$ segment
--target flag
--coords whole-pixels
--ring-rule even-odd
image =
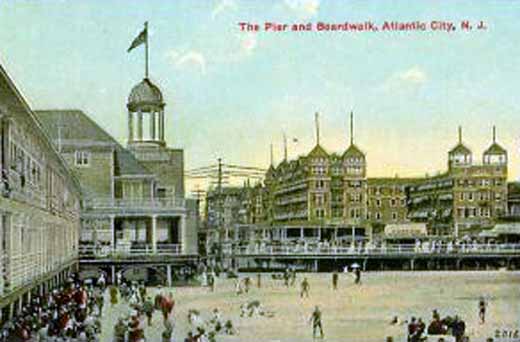
[[[127,51],[128,52],[129,52],[133,49],[147,42],[148,37],[147,28],[147,23],[145,23],[145,28],[141,32],[133,41]]]

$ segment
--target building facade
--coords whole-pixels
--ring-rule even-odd
[[[184,183],[184,159],[183,150],[168,147],[165,138],[165,104],[160,89],[146,77],[132,89],[127,101],[128,135],[127,147],[122,146],[86,114],[77,110],[44,110],[37,113],[50,137],[78,179],[84,194],[83,199],[81,241],[83,245],[96,247],[106,251],[119,253],[146,252],[153,254],[164,251],[186,255],[197,255],[197,203],[185,200]]]
[[[482,163],[475,162],[471,150],[462,143],[462,131],[459,127],[459,142],[448,154],[448,170],[444,174],[419,180],[409,188],[409,204],[411,208],[411,220],[430,222],[430,232],[436,235],[454,234],[455,236],[466,235],[474,235],[482,230],[492,228],[499,219],[507,214],[507,200],[508,196],[507,177],[507,151],[496,142],[496,130],[493,127],[493,139],[491,144],[482,155]]]
[[[1,65],[0,68],[0,167],[1,171],[0,198],[0,305],[2,316],[5,320],[21,309],[22,305],[29,302],[33,293],[40,294],[63,281],[67,273],[75,269],[78,261],[78,246],[80,223],[80,188],[68,167],[48,138],[39,121]]]
[[[325,241],[352,241],[377,238],[384,239],[384,227],[392,224],[392,231],[416,222],[424,225],[429,236],[449,236],[476,235],[481,231],[493,227],[498,220],[509,212],[516,210],[515,199],[508,199],[507,170],[507,151],[497,143],[495,128],[492,143],[484,152],[480,163],[474,162],[472,152],[462,143],[462,132],[459,128],[459,142],[448,154],[448,169],[443,173],[432,176],[412,178],[368,178],[366,154],[353,142],[353,124],[351,124],[350,144],[342,154],[328,152],[320,145],[318,124],[316,133],[317,143],[308,154],[288,161],[286,150],[282,161],[275,167],[272,162],[266,173],[263,185],[233,190],[235,197],[243,200],[234,202],[236,212],[245,212],[241,219],[233,221],[240,229],[236,236],[241,239],[247,236],[258,239],[293,240],[305,239]],[[242,230],[249,230],[250,234],[244,234]]]

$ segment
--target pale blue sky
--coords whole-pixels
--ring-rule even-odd
[[[146,20],[150,22],[151,78],[162,88],[167,104],[167,138],[170,145],[185,148],[187,168],[212,164],[218,155],[229,162],[266,167],[269,160],[269,143],[274,142],[278,161],[281,156],[281,139],[283,130],[290,137],[299,137],[300,143],[288,146],[290,156],[309,152],[314,143],[313,112],[321,112],[322,145],[329,151],[343,152],[347,144],[347,112],[353,109],[356,116],[356,142],[367,154],[370,176],[419,175],[445,169],[447,152],[456,142],[456,126],[463,125],[465,142],[478,156],[490,144],[492,124],[497,124],[499,141],[510,153],[510,179],[519,177],[519,126],[520,98],[518,94],[520,75],[518,34],[520,3],[512,1],[355,1],[299,0],[249,1],[243,0],[185,1],[30,1],[0,0],[0,59],[34,108],[79,108],[85,111],[123,143],[126,136],[126,98],[132,86],[142,79],[144,68],[142,47],[126,54],[127,48]],[[487,22],[489,30],[477,32],[394,32],[360,33],[331,32],[243,33],[237,28],[240,21],[293,23],[358,21],[373,20],[377,25],[386,20],[411,21],[448,20],[459,24],[462,19]]]

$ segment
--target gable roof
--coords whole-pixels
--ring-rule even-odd
[[[152,175],[152,173],[137,160],[132,153],[119,144],[116,140],[86,114],[80,110],[40,110],[35,112],[42,125],[54,142],[60,138],[66,143],[68,141],[86,141],[92,143],[107,143],[113,145],[115,152],[115,163],[114,167],[116,176],[133,175]],[[59,129],[60,125],[62,129]]]
[[[472,154],[471,150],[463,144],[462,143],[458,143],[458,144],[448,152],[451,154],[461,154],[465,155]]]
[[[494,142],[484,153],[484,154],[489,155],[499,155],[506,154],[507,152],[503,147],[498,144],[499,143]]]
[[[326,152],[321,145],[317,144],[311,151],[308,155],[308,157],[323,157],[328,158],[329,156],[327,152]]]
[[[344,158],[347,157],[365,157],[365,155],[355,144],[351,144],[344,153],[342,157]]]

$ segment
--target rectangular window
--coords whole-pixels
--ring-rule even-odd
[[[75,165],[78,166],[89,166],[90,162],[90,153],[87,151],[76,151],[75,154]]]

